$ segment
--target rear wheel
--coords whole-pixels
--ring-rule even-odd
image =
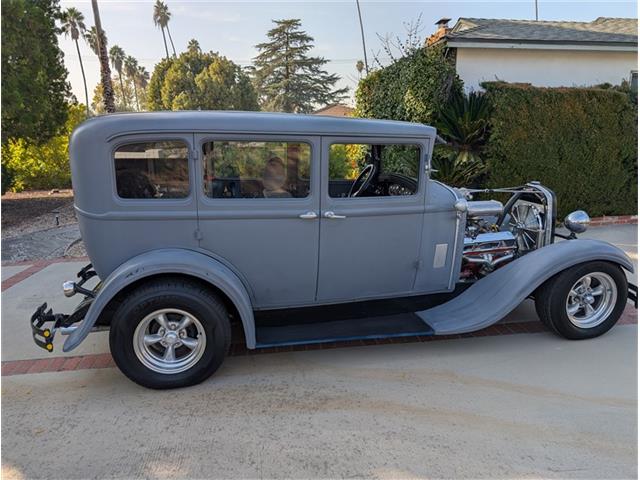
[[[161,389],[183,387],[201,382],[217,370],[229,349],[231,334],[227,311],[220,299],[202,284],[178,278],[166,278],[151,281],[137,288],[120,304],[113,317],[110,332],[110,346],[112,355],[117,365],[124,374],[135,382],[146,387]]]
[[[608,331],[618,321],[625,307],[627,292],[627,277],[618,265],[602,261],[593,261],[574,266],[549,279],[536,293],[536,309],[541,320],[548,328],[568,339],[583,339],[596,337]]]

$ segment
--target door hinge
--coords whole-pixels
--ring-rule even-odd
[[[202,240],[203,236],[201,231],[198,229],[197,228],[194,232],[194,236],[196,240]]]

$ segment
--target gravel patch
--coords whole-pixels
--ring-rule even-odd
[[[12,262],[29,260],[46,259],[66,256],[77,257],[87,255],[82,242],[73,205],[72,190],[62,190],[60,191],[37,191],[14,193],[8,193],[2,196],[2,261]]]

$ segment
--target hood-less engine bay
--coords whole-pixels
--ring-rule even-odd
[[[513,260],[531,251],[552,243],[555,224],[555,199],[553,193],[535,181],[520,187],[476,190],[464,189],[457,189],[466,199],[466,219],[462,263],[460,281],[476,281]],[[472,200],[476,196],[486,196],[490,194],[497,194],[508,197],[505,203],[495,200]]]

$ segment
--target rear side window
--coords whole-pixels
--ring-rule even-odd
[[[180,141],[158,141],[156,142],[143,142],[126,144],[117,148],[114,155],[117,193],[119,197],[127,199],[167,199],[186,198],[190,193],[188,163],[189,153],[188,146]]]
[[[204,190],[207,197],[216,198],[304,198],[310,194],[310,175],[311,147],[308,143],[280,141],[212,141],[203,144],[204,171]]]

